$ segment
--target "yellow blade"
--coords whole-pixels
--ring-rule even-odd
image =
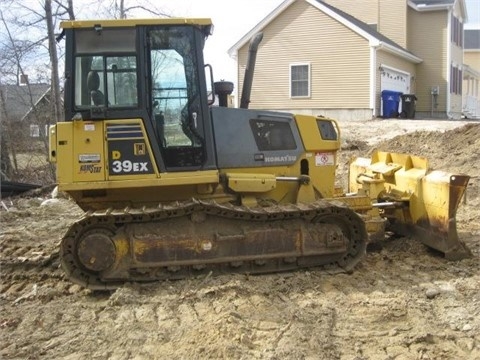
[[[417,234],[420,240],[428,246],[444,253],[447,259],[457,260],[472,256],[471,252],[459,238],[456,227],[456,212],[469,180],[470,176],[453,174],[442,171],[428,171],[428,161],[424,158],[415,156],[377,151],[372,155],[372,159],[359,158],[352,162],[350,168],[350,191],[363,191],[369,195],[373,202],[381,206],[381,202],[392,202],[395,206],[383,208],[383,215],[390,220],[390,229],[402,235]]]
[[[459,238],[456,226],[456,212],[469,180],[469,176],[463,175],[455,175],[439,171],[433,171],[422,178],[417,191],[410,197],[409,206],[410,218],[404,218],[404,222],[397,222],[395,227],[413,228],[414,232],[419,235],[419,239],[426,245],[444,253],[446,258],[452,260],[458,260],[472,256],[471,252]]]

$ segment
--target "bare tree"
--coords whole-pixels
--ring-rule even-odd
[[[10,156],[11,150],[10,142],[7,135],[9,132],[9,127],[8,114],[6,108],[4,93],[2,88],[0,86],[0,122],[1,144],[0,148],[1,154],[1,162],[0,166],[1,174],[1,178],[3,179],[7,178],[8,179],[12,178],[13,174],[13,169],[12,160]]]
[[[38,149],[32,147],[29,130],[23,126],[20,115],[13,116],[7,113],[6,98],[2,97],[2,170],[10,177],[22,178],[29,169],[21,168],[23,174],[20,174],[17,158],[18,153],[23,153],[22,165],[46,164],[48,153],[48,126],[62,119],[63,110],[60,85],[58,57],[54,22],[65,17],[74,20],[73,0],[64,1],[58,0],[44,0],[42,9],[38,10],[27,8],[21,4],[11,2],[11,6],[18,6],[29,15],[21,21],[15,16],[10,16],[8,23],[3,13],[0,11],[0,20],[5,30],[2,47],[5,51],[0,55],[1,77],[7,79],[13,80],[18,87],[20,76],[26,81],[21,93],[27,97],[22,98],[24,108],[30,109],[28,119],[36,125],[43,150],[43,160],[37,161],[25,160],[25,152],[30,152],[29,158],[33,159],[38,155]],[[39,110],[38,95],[34,98],[32,90],[32,85],[24,69],[25,65],[29,59],[38,57],[33,55],[40,53],[42,49],[49,55],[50,85],[50,95],[44,94],[45,100],[50,103],[50,112],[42,102],[43,108]],[[54,165],[48,164],[43,172],[45,177],[41,179],[34,179],[41,182],[54,180]],[[34,40],[30,40],[34,36],[29,36],[29,40],[15,38],[13,34],[20,35],[31,32],[39,37]],[[11,146],[6,138],[15,139],[15,146]],[[38,27],[48,30],[35,32],[31,30]],[[10,92],[15,88],[9,87]],[[11,32],[10,27],[16,29]],[[26,86],[28,92],[24,91]]]
[[[29,110],[29,119],[33,119],[38,124],[43,145],[44,163],[48,153],[48,134],[45,130],[48,125],[63,119],[63,108],[59,58],[62,58],[62,45],[57,44],[55,29],[58,29],[58,22],[65,19],[74,20],[76,15],[74,8],[74,0],[38,0],[34,2],[25,2],[14,0],[0,0],[1,7],[0,14],[0,24],[6,31],[1,30],[0,41],[0,83],[16,84],[24,90],[28,88],[28,95],[26,100]],[[17,153],[23,156],[25,151],[31,151],[25,146],[18,148],[20,137],[25,137],[24,144],[33,143],[29,133],[17,125],[21,122],[18,116],[14,117],[6,112],[6,103],[11,99],[4,96],[0,103],[2,112],[1,116],[2,124],[2,170],[18,174]],[[170,16],[158,9],[153,0],[109,0],[100,3],[100,10],[96,12],[96,16],[124,19],[128,17],[142,16],[146,13],[150,15],[161,17]],[[50,104],[49,110],[39,109],[31,90],[33,78],[47,80],[51,86],[49,96],[44,96],[45,102]],[[54,175],[54,167],[50,166],[50,173],[47,177],[53,179]],[[15,144],[8,144],[7,138],[16,138]],[[20,86],[19,78],[26,79],[25,86]],[[93,4],[98,5],[98,0],[91,0]],[[91,18],[88,14],[84,14],[85,18]],[[87,5],[84,9],[92,8]]]
[[[58,59],[57,50],[54,31],[53,26],[53,20],[52,7],[51,0],[45,0],[44,6],[45,12],[45,19],[47,26],[48,41],[49,49],[49,53],[51,68],[51,89],[52,109],[53,119],[57,122],[61,120],[62,114],[62,106],[60,90],[60,80],[58,70]]]
[[[144,13],[155,16],[162,17],[170,17],[170,15],[164,12],[158,8],[155,4],[148,0],[140,1],[116,0],[112,0],[106,6],[106,11],[108,14],[108,16],[117,19],[124,19],[135,16],[135,13]]]
[[[73,4],[73,0],[67,0],[66,6],[63,1],[59,0],[54,0],[54,3],[58,5],[58,8],[60,11],[61,12],[63,8],[63,14],[68,14],[68,18],[71,20],[75,20],[75,16]]]
[[[1,100],[2,138],[2,166],[6,167],[4,175],[10,178],[13,177],[18,170],[18,166],[16,148],[11,146],[7,138],[12,139],[16,139],[17,145],[22,142],[22,134],[11,123],[15,120],[7,111],[6,97],[2,88],[1,95]],[[0,20],[4,26],[8,41],[11,46],[4,46],[9,57],[5,59],[15,69],[16,77],[16,84],[18,85],[19,74],[26,80],[26,85],[29,90],[27,93],[26,105],[34,110],[34,116],[37,117],[37,114],[28,79],[23,69],[22,62],[23,58],[28,55],[28,51],[32,49],[32,46],[25,46],[24,42],[20,42],[15,40],[5,19],[2,12],[0,12]]]

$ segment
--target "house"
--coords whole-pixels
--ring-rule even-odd
[[[1,109],[2,117],[5,116],[10,125],[11,132],[13,132],[19,136],[27,134],[31,137],[40,137],[40,135],[46,136],[49,132],[44,130],[46,126],[51,123],[50,118],[50,85],[44,84],[24,84],[22,85],[4,85],[0,86],[0,90],[4,100],[4,108]]]
[[[480,119],[480,29],[470,29],[464,31],[464,54],[463,77],[463,114],[466,118],[473,119]]]
[[[463,33],[463,25],[466,21],[467,14],[464,0],[409,0],[407,20],[408,24],[408,46],[410,50],[422,58],[423,62],[417,67],[417,95],[418,99],[417,108],[424,116],[443,117],[454,119],[460,119],[462,115],[462,88],[463,46],[464,42]]]
[[[416,104],[417,116],[440,118],[460,118],[462,114],[463,24],[467,17],[464,0],[298,0],[286,0],[230,48],[229,54],[237,60],[238,88],[242,88],[250,38],[259,31],[265,35],[258,51],[250,107],[328,116],[343,120],[363,120],[384,115],[383,108],[382,91],[387,90],[405,94],[415,94],[418,100]]]

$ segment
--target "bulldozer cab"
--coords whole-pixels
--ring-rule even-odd
[[[66,22],[62,23],[66,38],[66,69],[65,104],[67,121],[76,119],[96,121],[126,119],[142,119],[159,172],[184,171],[214,168],[214,152],[212,146],[212,132],[210,127],[208,106],[212,99],[208,99],[203,57],[204,41],[210,33],[212,25],[209,19],[152,19],[144,20],[107,20]],[[116,137],[136,129],[116,129]]]

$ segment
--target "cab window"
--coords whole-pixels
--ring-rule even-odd
[[[95,107],[125,108],[138,106],[137,65],[137,60],[135,52],[135,29],[104,29],[100,31],[90,29],[76,32],[75,45],[75,74],[74,78],[75,86],[75,107],[80,110]]]

